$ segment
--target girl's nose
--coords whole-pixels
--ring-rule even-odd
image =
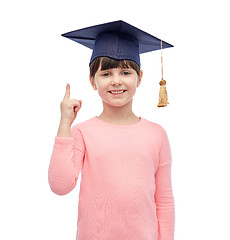
[[[117,85],[122,84],[122,81],[120,76],[114,75],[111,81],[111,84],[114,85],[114,84]]]

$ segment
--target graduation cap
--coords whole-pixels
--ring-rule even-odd
[[[132,60],[140,66],[140,58],[139,54],[148,52],[162,49],[172,47],[174,46],[156,37],[121,20],[118,21],[110,22],[102,24],[92,26],[80,29],[62,34],[62,36],[72,40],[80,44],[93,50],[89,65],[93,62],[92,61],[98,57],[109,57],[118,60]],[[167,96],[167,92],[165,86],[166,82],[163,78],[163,66],[162,68],[162,79],[159,84],[161,85],[160,90],[158,107],[162,107],[168,105]],[[161,57],[161,61],[163,64],[162,57]]]

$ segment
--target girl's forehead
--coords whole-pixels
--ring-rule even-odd
[[[118,71],[120,70],[131,69],[129,70],[133,69],[129,66],[125,67],[119,66],[115,67],[111,67],[103,68],[102,70],[101,65],[98,69],[98,71],[103,71],[107,70]]]
[[[105,59],[102,58],[100,61],[100,63],[98,69],[102,70],[113,69],[124,69],[131,68],[130,64],[125,60],[119,61],[115,61],[107,58]]]

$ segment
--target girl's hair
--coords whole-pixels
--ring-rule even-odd
[[[138,76],[140,76],[140,69],[139,65],[135,62],[131,60],[117,60],[107,57],[99,57],[95,59],[94,59],[92,63],[90,65],[90,76],[93,77],[94,77],[99,68],[101,62],[101,70],[107,70],[107,69],[120,67],[123,68],[127,68],[131,67],[132,68],[137,72]]]

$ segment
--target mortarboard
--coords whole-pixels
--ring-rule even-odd
[[[156,37],[121,20],[117,21],[101,24],[92,26],[80,29],[62,34],[62,36],[72,40],[80,44],[93,50],[91,58],[89,64],[90,65],[95,58],[104,56],[112,58],[118,60],[134,60],[140,67],[140,58],[139,54],[171,47],[174,46]],[[167,99],[167,94],[165,86],[166,82],[163,78],[163,67],[162,69],[162,79],[159,84],[161,85],[160,93],[158,107],[166,106],[168,104]]]

